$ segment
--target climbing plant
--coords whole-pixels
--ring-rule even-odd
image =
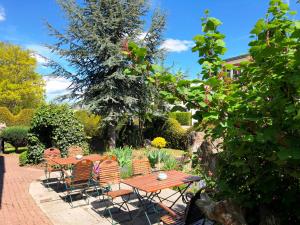
[[[30,130],[28,136],[28,162],[33,163],[37,163],[41,161],[43,152],[45,148],[54,147],[61,149],[62,155],[66,155],[67,148],[72,145],[77,145],[82,147],[86,150],[88,150],[84,131],[83,126],[76,118],[73,111],[69,106],[65,105],[57,105],[51,104],[49,105],[44,105],[37,110],[33,118]]]

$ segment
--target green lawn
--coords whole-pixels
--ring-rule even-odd
[[[179,157],[182,156],[185,152],[186,151],[175,149],[165,148],[162,150],[164,150],[169,154],[175,157]],[[134,152],[133,153],[135,156],[146,155],[147,151],[155,149],[156,148],[149,147],[151,148],[145,149],[147,148],[134,149]]]
[[[28,147],[20,147],[18,148],[18,152],[16,152],[14,147],[8,143],[5,143],[4,148],[4,152],[9,154],[12,153],[20,153],[28,150]]]

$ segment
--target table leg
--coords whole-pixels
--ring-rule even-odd
[[[157,197],[162,204],[163,201],[167,201],[172,202],[172,205],[169,207],[171,208],[175,205],[180,198],[183,198],[184,193],[185,193],[190,186],[191,186],[192,182],[190,183],[188,183],[186,187],[181,189],[179,188],[181,187],[177,187],[178,191],[172,194],[165,198],[163,198],[157,195],[156,197]],[[169,198],[177,194],[178,193],[180,193],[179,197],[174,201],[169,200]]]
[[[147,213],[147,207],[145,203],[144,202],[143,196],[139,193],[138,189],[134,188],[134,191],[136,195],[141,206],[141,208],[138,212],[137,214],[133,219],[133,221],[137,218],[142,211],[143,211],[143,212],[147,219],[148,224],[151,225],[151,222]],[[152,194],[151,192],[150,195],[146,198],[151,198]]]

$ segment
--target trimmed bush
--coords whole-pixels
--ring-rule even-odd
[[[4,107],[0,107],[0,123],[5,123],[7,127],[12,126],[29,126],[31,122],[35,110],[33,109],[22,109],[17,115],[13,115],[9,110],[8,108]]]
[[[189,112],[171,112],[170,114],[169,112],[169,117],[177,120],[181,125],[186,126],[191,126],[192,122],[192,114]]]
[[[45,105],[39,108],[36,112],[34,116],[32,121],[31,128],[28,135],[28,163],[39,163],[42,159],[42,155],[45,148],[53,147],[57,147],[61,152],[64,157],[67,153],[67,148],[72,145],[77,145],[81,147],[87,152],[88,146],[86,142],[86,137],[84,131],[83,125],[77,120],[73,111],[69,106],[65,105],[59,105],[51,104],[49,105]]]
[[[32,118],[33,118],[35,111],[34,109],[24,109],[20,111],[19,114],[15,115],[14,124],[14,125],[25,126],[30,126]]]
[[[8,126],[12,126],[14,123],[14,115],[10,112],[8,108],[4,107],[0,107],[0,123],[5,123],[7,127]]]
[[[99,130],[101,121],[101,117],[97,115],[91,113],[85,110],[79,110],[75,112],[75,116],[84,127],[84,129],[86,136],[90,137],[94,137],[98,135],[99,135]]]
[[[17,152],[18,148],[19,147],[23,147],[27,145],[27,138],[29,127],[19,126],[13,126],[11,127],[5,128],[1,133],[0,135],[4,140],[5,141],[9,143],[13,146],[14,146]]]
[[[22,152],[19,156],[19,165],[22,166],[26,165],[28,161],[27,156],[27,151]]]
[[[166,128],[164,134],[162,135],[167,141],[167,146],[171,148],[179,149],[183,149],[183,150],[187,149],[188,141],[188,135],[186,130],[182,128],[180,124],[176,119],[170,118],[169,118],[166,123]]]

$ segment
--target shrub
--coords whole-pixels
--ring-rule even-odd
[[[35,110],[33,109],[22,109],[17,115],[13,115],[9,110],[8,108],[4,107],[0,107],[0,123],[5,123],[7,127],[12,126],[29,126],[31,122]]]
[[[22,147],[27,145],[27,136],[29,128],[28,127],[20,126],[12,126],[14,127],[10,127],[6,128],[2,131],[0,136],[7,142],[11,144],[11,145],[15,147],[16,151],[18,150],[18,147]]]
[[[169,118],[166,123],[166,126],[164,134],[162,136],[166,139],[168,144],[167,146],[171,148],[180,149],[187,149],[188,139],[188,134],[185,129],[184,130],[176,119]]]
[[[153,146],[160,149],[165,147],[167,143],[165,139],[161,137],[157,137],[153,139],[151,143],[152,145]]]
[[[183,128],[181,126],[177,120],[172,118],[160,117],[153,117],[152,120],[147,122],[146,124],[146,128],[144,132],[144,136],[148,139],[152,139],[158,136],[164,137],[167,142],[167,147],[178,149],[186,150],[187,149],[188,139],[188,132]]]
[[[30,126],[31,122],[32,119],[35,111],[34,109],[24,109],[20,111],[19,114],[16,115],[14,121],[14,125],[26,126]]]
[[[191,126],[192,124],[192,114],[189,112],[171,112],[170,114],[169,112],[169,117],[177,120],[181,125],[186,126]]]
[[[22,152],[19,156],[19,165],[22,166],[26,165],[28,161],[27,156],[27,151]]]
[[[8,108],[4,107],[0,107],[0,123],[5,123],[7,127],[8,126],[9,126],[13,125],[14,121],[14,117],[12,113],[10,112]]]
[[[137,147],[142,145],[142,141],[140,136],[139,127],[136,123],[137,122],[128,118],[125,118],[120,121],[119,122],[117,126],[117,145],[120,146],[128,145],[129,146]]]
[[[94,137],[98,135],[99,133],[99,129],[101,121],[101,117],[98,115],[93,114],[85,110],[79,110],[75,112],[75,116],[84,127],[84,129],[86,136],[90,137]]]
[[[41,161],[44,149],[53,146],[59,148],[63,156],[67,154],[67,148],[72,145],[77,145],[81,147],[86,151],[87,149],[87,145],[84,131],[83,126],[76,118],[73,111],[69,106],[65,105],[59,105],[51,104],[49,105],[45,105],[39,108],[36,112],[34,116],[32,121],[31,128],[28,135],[28,163],[37,163]]]

